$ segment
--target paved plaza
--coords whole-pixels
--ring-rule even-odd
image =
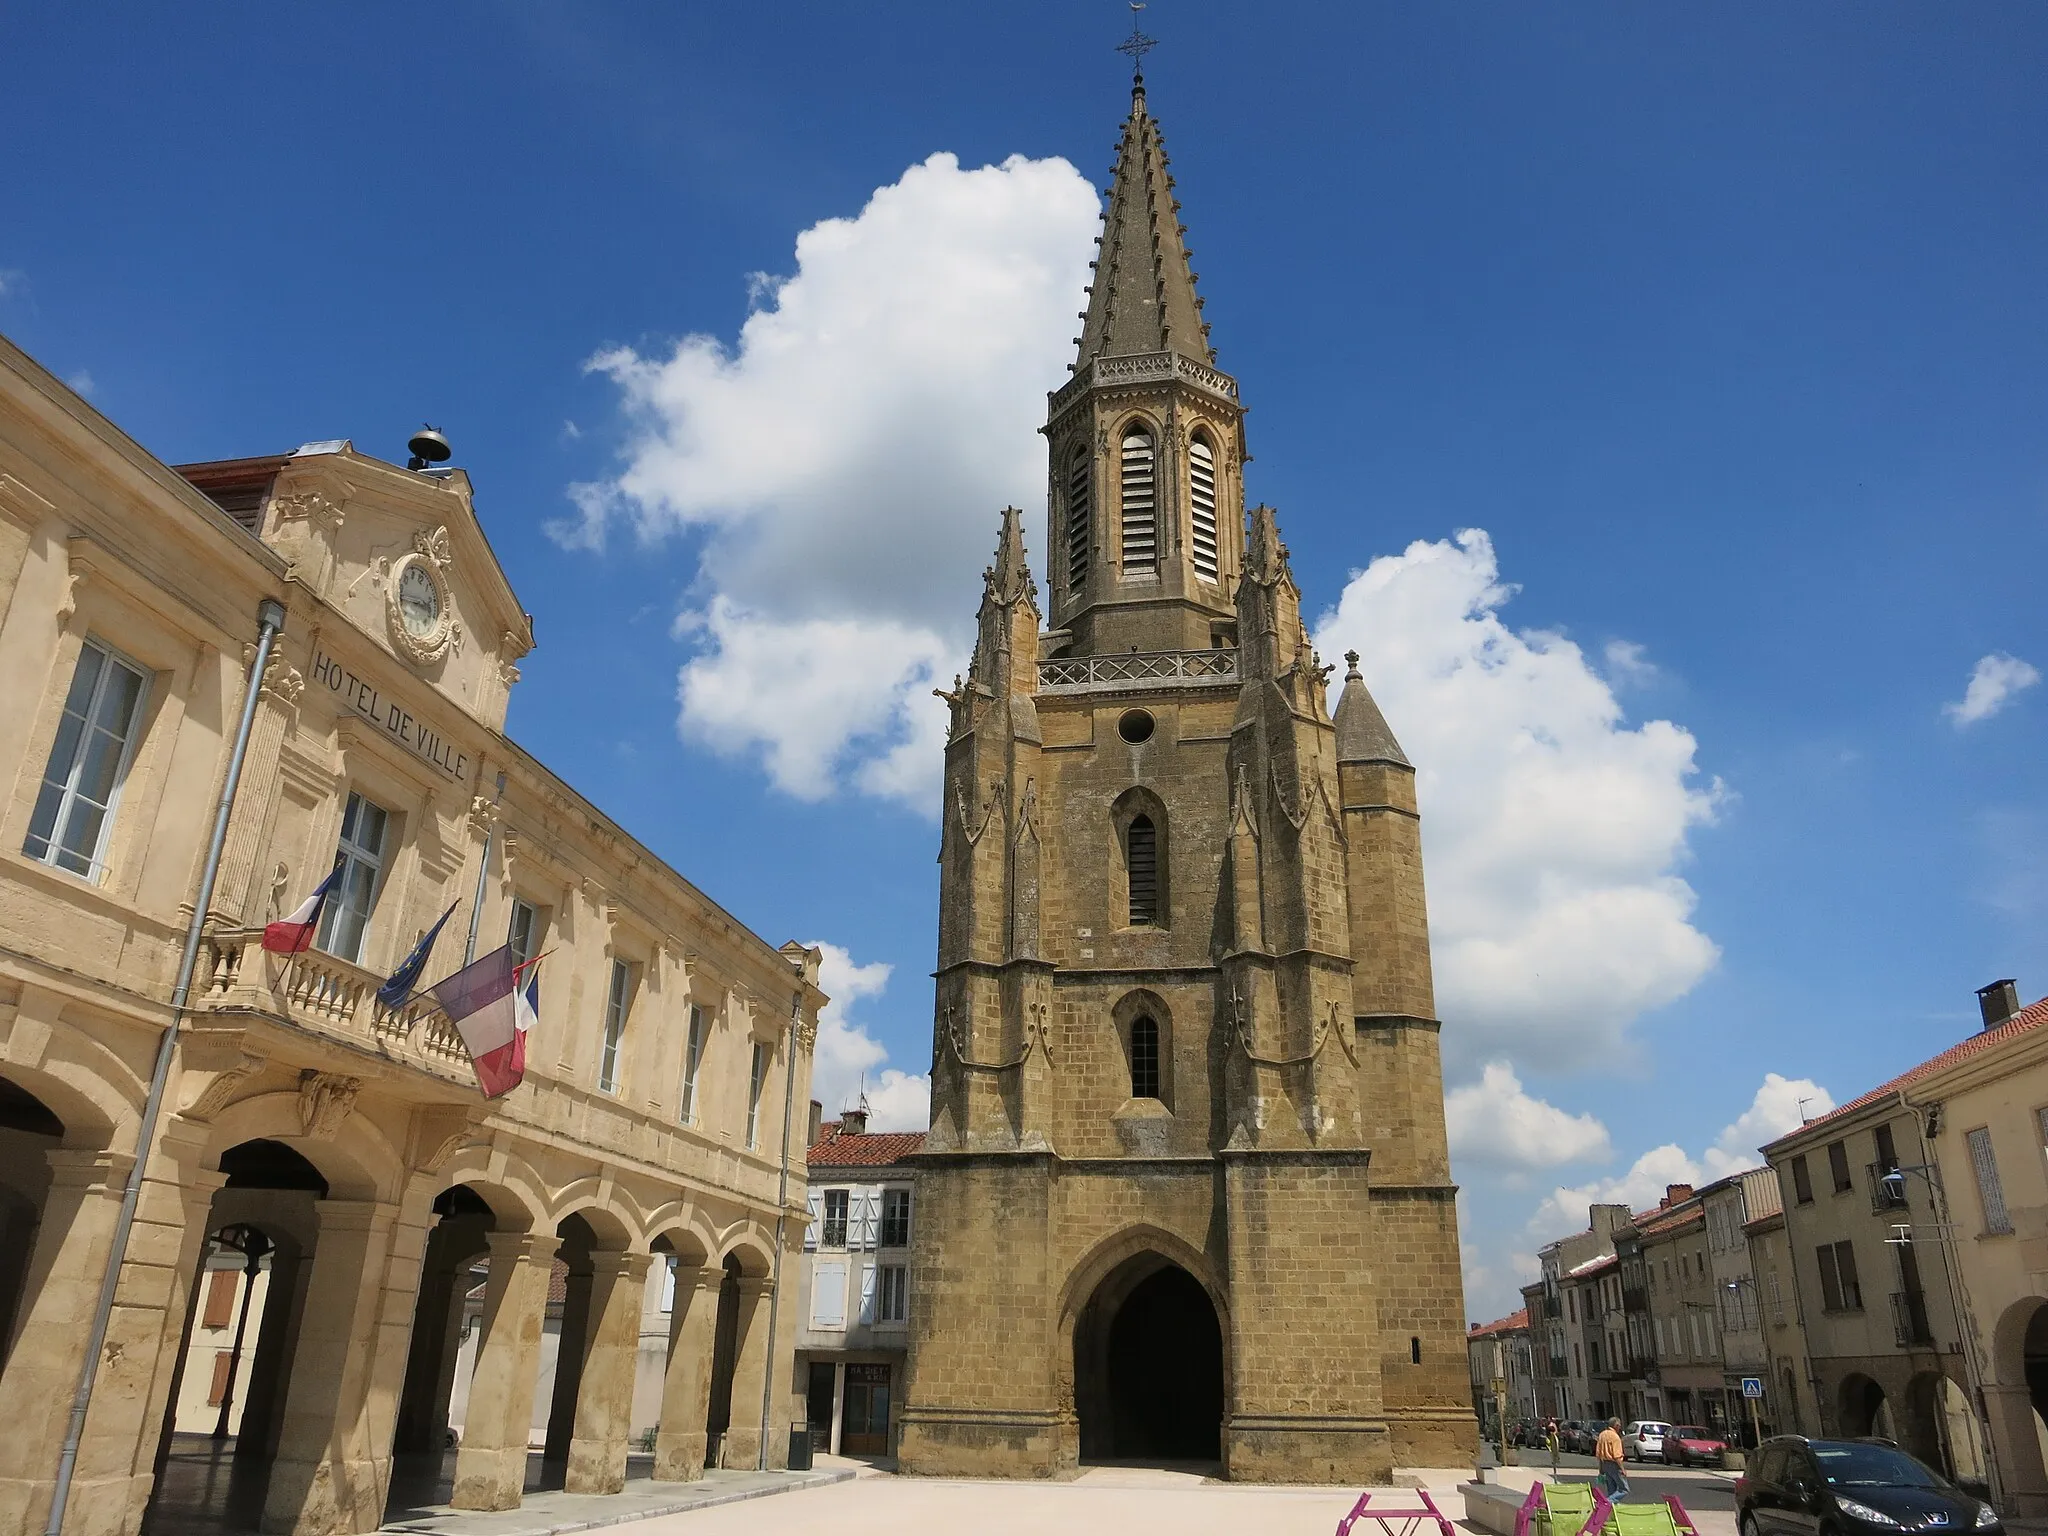
[[[829,1530],[833,1536],[1040,1536],[1051,1531],[1061,1536],[1252,1536],[1329,1536],[1357,1498],[1357,1489],[1230,1484],[1213,1481],[1197,1469],[1096,1466],[1069,1482],[978,1481],[903,1477],[867,1470],[850,1482],[623,1524],[614,1530],[646,1536],[756,1536]],[[1676,1493],[1697,1519],[1702,1536],[1735,1536],[1732,1485],[1728,1477],[1696,1471],[1631,1468],[1634,1500]],[[1457,1471],[1424,1474],[1439,1507],[1462,1526],[1463,1501],[1456,1489]],[[1498,1476],[1511,1486],[1526,1488],[1538,1471],[1511,1467]],[[1413,1497],[1409,1489],[1388,1489],[1389,1502]],[[1588,1474],[1565,1469],[1566,1480],[1583,1480]]]

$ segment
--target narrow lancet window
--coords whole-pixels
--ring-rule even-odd
[[[1157,548],[1154,438],[1143,426],[1133,426],[1124,433],[1121,451],[1121,535],[1122,569],[1126,572],[1151,572],[1156,569]]]
[[[1149,817],[1141,815],[1132,819],[1126,831],[1126,845],[1129,899],[1129,921],[1132,926],[1151,925],[1158,921],[1158,865],[1156,829]]]
[[[1219,578],[1218,539],[1215,461],[1213,449],[1205,436],[1198,434],[1190,442],[1189,461],[1192,560],[1198,578],[1213,582]]]
[[[1133,1099],[1157,1099],[1161,1097],[1159,1028],[1150,1016],[1141,1016],[1132,1021],[1130,1037],[1131,1094]]]
[[[1069,468],[1067,525],[1068,588],[1070,593],[1079,593],[1085,581],[1090,550],[1091,462],[1088,449],[1084,444],[1074,455]]]

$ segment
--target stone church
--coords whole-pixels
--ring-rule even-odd
[[[1414,772],[1353,662],[1332,717],[1273,510],[1243,510],[1244,410],[1236,381],[1216,367],[1159,129],[1135,81],[1071,380],[1049,396],[1048,613],[1028,567],[1020,512],[1005,510],[969,675],[953,689],[946,760],[931,1130],[917,1170],[912,1325],[899,1459],[910,1473],[1062,1477],[1086,1459],[1219,1459],[1232,1479],[1383,1484],[1394,1465],[1461,1465],[1473,1451],[1455,1204],[1446,1147]]]

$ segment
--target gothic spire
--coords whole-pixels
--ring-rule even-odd
[[[1345,683],[1334,717],[1338,762],[1343,763],[1386,762],[1405,767],[1411,766],[1379,708],[1367,689],[1359,669],[1359,652],[1346,651],[1347,669]]]
[[[1214,365],[1190,263],[1158,122],[1148,114],[1142,76],[1133,82],[1131,110],[1124,127],[1079,345],[1077,367],[1084,367],[1098,357],[1172,352]]]

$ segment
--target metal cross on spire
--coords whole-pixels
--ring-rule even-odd
[[[1135,80],[1142,81],[1142,61],[1145,54],[1157,44],[1157,40],[1142,33],[1138,23],[1138,13],[1147,7],[1143,0],[1130,0],[1130,8],[1133,18],[1133,28],[1130,37],[1117,46],[1117,51],[1129,55],[1133,60]]]

